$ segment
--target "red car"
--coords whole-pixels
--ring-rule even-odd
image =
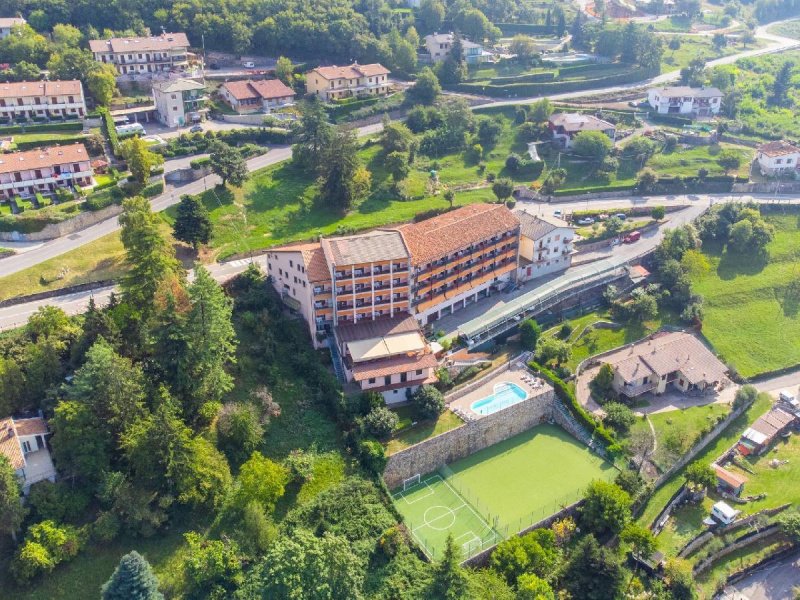
[[[639,240],[641,236],[641,231],[634,231],[624,236],[623,243],[633,243]]]

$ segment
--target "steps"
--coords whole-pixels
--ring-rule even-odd
[[[327,338],[327,343],[330,350],[334,372],[341,383],[346,383],[346,378],[342,360],[335,340],[332,336]]]

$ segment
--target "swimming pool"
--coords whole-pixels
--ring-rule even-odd
[[[494,393],[482,399],[475,401],[470,405],[470,409],[477,414],[482,415],[489,415],[527,399],[528,393],[518,385],[512,382],[503,382],[494,385]]]

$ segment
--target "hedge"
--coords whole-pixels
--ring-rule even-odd
[[[144,187],[141,192],[142,196],[149,198],[156,196],[164,192],[164,184],[162,180]]]
[[[328,105],[325,107],[328,114],[331,119],[340,118],[367,106],[375,104],[383,98],[377,96],[376,96],[360,100],[356,100],[345,103],[333,105]]]
[[[501,85],[466,83],[446,86],[446,89],[468,93],[498,97],[531,96],[538,96],[608,87],[609,86],[643,81],[657,74],[657,70],[638,68],[625,72],[594,79],[533,83],[528,83]]]
[[[115,157],[121,157],[121,152],[119,138],[116,131],[112,117],[107,108],[98,108],[98,112],[99,112],[103,122],[103,129],[111,146],[112,151]]]
[[[690,118],[673,115],[666,115],[658,113],[654,111],[650,111],[648,114],[648,118],[653,121],[665,124],[678,126],[680,127],[692,124],[692,119]]]
[[[554,25],[519,23],[496,23],[495,25],[499,28],[504,36],[512,36],[516,34],[541,35],[553,34],[556,30]]]
[[[516,83],[522,83],[547,82],[554,81],[556,77],[556,71],[548,71],[544,72],[522,75],[490,78],[490,85],[506,85]]]
[[[635,184],[608,184],[604,185],[594,186],[577,189],[570,189],[556,190],[553,195],[556,196],[567,196],[572,195],[596,193],[616,191],[623,191],[635,189]]]
[[[113,188],[94,193],[87,198],[85,202],[86,209],[90,211],[98,211],[118,202],[123,198],[123,192],[117,187],[113,187]]]
[[[0,127],[0,135],[4,134],[23,133],[30,133],[60,131],[79,132],[83,130],[83,124],[80,122],[56,122],[58,123],[41,124],[24,126],[18,125],[12,126]]]
[[[210,157],[203,157],[201,158],[190,161],[190,166],[192,170],[198,170],[211,164]]]
[[[578,401],[575,395],[566,384],[563,380],[556,376],[555,373],[533,361],[528,363],[531,368],[536,371],[553,386],[557,397],[561,399],[575,418],[592,432],[608,446],[612,446],[616,444],[613,434],[607,429],[592,415],[583,408]]]

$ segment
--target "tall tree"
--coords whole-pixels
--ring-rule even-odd
[[[329,145],[334,133],[323,104],[315,95],[310,100],[300,103],[300,131],[298,135],[298,142],[293,146],[292,163],[300,168],[306,168],[318,172],[322,172],[323,162],[323,151]]]
[[[771,94],[768,100],[770,104],[777,106],[787,106],[789,103],[789,93],[791,86],[792,71],[794,64],[790,61],[786,61],[781,67],[776,76],[772,88]]]
[[[90,93],[98,105],[106,107],[110,106],[112,100],[117,88],[116,80],[117,74],[115,69],[112,65],[105,63],[96,63],[97,65],[88,74],[86,78],[87,87]]]
[[[246,162],[240,150],[226,143],[220,141],[215,143],[211,150],[210,159],[210,164],[212,171],[222,179],[222,185],[224,186],[229,182],[236,187],[240,187],[247,181],[249,174]]]
[[[358,144],[355,132],[350,130],[337,129],[325,150],[323,163],[324,169],[320,191],[321,199],[330,207],[341,212],[349,211],[357,201],[365,196],[369,189],[369,173],[361,164],[357,154]]]
[[[129,268],[121,283],[124,298],[135,311],[143,315],[148,315],[152,308],[153,299],[156,291],[164,279],[178,275],[181,269],[174,256],[174,252],[159,231],[160,218],[151,211],[150,203],[141,196],[123,200],[123,212],[118,219],[121,226],[121,239],[126,251],[126,262]]]
[[[213,227],[208,210],[198,196],[182,195],[177,210],[176,220],[173,226],[173,235],[176,239],[191,244],[195,252],[200,244],[207,244],[211,238]]]
[[[594,537],[590,533],[582,539],[573,550],[565,567],[561,578],[564,588],[570,593],[572,598],[579,598],[583,600],[607,600],[621,597],[625,575],[619,559],[612,551],[600,546]]]
[[[584,504],[581,510],[581,524],[587,530],[600,536],[619,533],[630,520],[631,499],[627,493],[614,483],[598,480],[591,483],[587,491]]]
[[[277,78],[288,86],[293,87],[294,79],[294,65],[289,58],[282,56],[277,59],[275,70]]]
[[[441,93],[441,86],[438,78],[434,72],[430,67],[424,67],[418,74],[414,85],[407,90],[407,97],[412,103],[417,104],[430,105],[434,104]]]
[[[163,163],[163,156],[159,154],[149,151],[146,142],[139,137],[132,137],[122,142],[120,149],[122,154],[135,181],[141,186],[145,185],[151,176],[152,169]]]
[[[144,557],[134,550],[123,556],[111,577],[102,587],[101,592],[102,600],[163,600],[164,596],[158,590],[158,581],[150,565]]]
[[[115,445],[110,433],[97,418],[88,405],[77,401],[62,400],[56,406],[50,424],[54,433],[51,442],[54,457],[59,465],[59,471],[68,478],[80,477],[92,484],[99,482],[103,473],[110,470],[112,461],[112,451]]]
[[[0,454],[0,532],[10,535],[15,543],[17,539],[17,533],[25,517],[27,510],[21,502],[21,488],[14,468],[5,455]]]
[[[448,535],[442,558],[434,568],[433,579],[431,589],[436,598],[440,598],[444,600],[459,600],[464,597],[468,583],[466,574],[460,564],[461,557],[452,535]]]
[[[444,5],[438,0],[423,0],[420,6],[419,13],[419,17],[426,31],[436,31],[441,27],[445,17],[446,11]]]

